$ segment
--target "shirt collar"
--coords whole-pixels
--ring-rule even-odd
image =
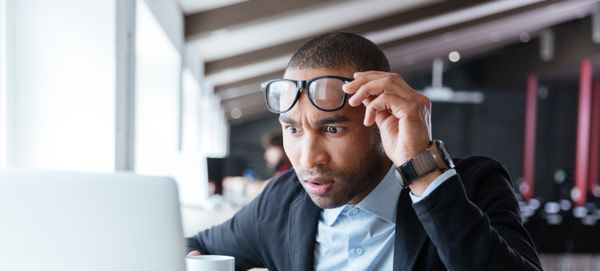
[[[334,208],[326,209],[323,210],[321,216],[323,220],[324,223],[329,226],[332,226],[335,222],[341,213],[348,205],[346,204],[339,207]]]
[[[361,201],[356,206],[361,209],[392,223],[396,223],[396,205],[402,189],[396,178],[394,171],[394,167],[392,166],[380,183]],[[347,203],[339,207],[330,209],[324,209],[322,213],[322,219],[327,225],[332,226],[344,209],[350,207]]]

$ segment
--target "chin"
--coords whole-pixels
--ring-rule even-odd
[[[347,203],[347,201],[334,200],[334,199],[326,197],[322,197],[309,194],[309,196],[315,205],[322,209],[330,209],[339,207]]]

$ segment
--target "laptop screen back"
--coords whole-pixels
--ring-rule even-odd
[[[147,177],[124,173],[108,174],[74,173],[9,169],[0,171],[0,270],[25,271],[43,270],[48,271],[98,271],[102,270],[121,271],[165,271],[184,271],[185,244],[182,230],[177,188],[173,180],[161,177]]]

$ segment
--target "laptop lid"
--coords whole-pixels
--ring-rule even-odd
[[[102,270],[121,271],[185,271],[185,244],[182,229],[177,187],[172,179],[164,177],[148,177],[125,173],[105,174],[56,172],[36,170],[0,169],[0,270],[23,271],[98,271]]]

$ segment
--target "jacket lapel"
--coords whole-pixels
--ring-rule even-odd
[[[291,261],[291,270],[300,270],[302,271],[314,269],[314,250],[319,216],[321,209],[314,204],[306,194],[291,205],[290,216],[290,224],[288,236],[290,236],[289,244]],[[282,240],[282,242],[286,242],[286,240]]]
[[[395,241],[394,252],[394,271],[407,270],[412,270],[418,255],[426,239],[426,235],[420,221],[419,221],[413,208],[408,189],[403,189],[398,201],[397,208]]]

